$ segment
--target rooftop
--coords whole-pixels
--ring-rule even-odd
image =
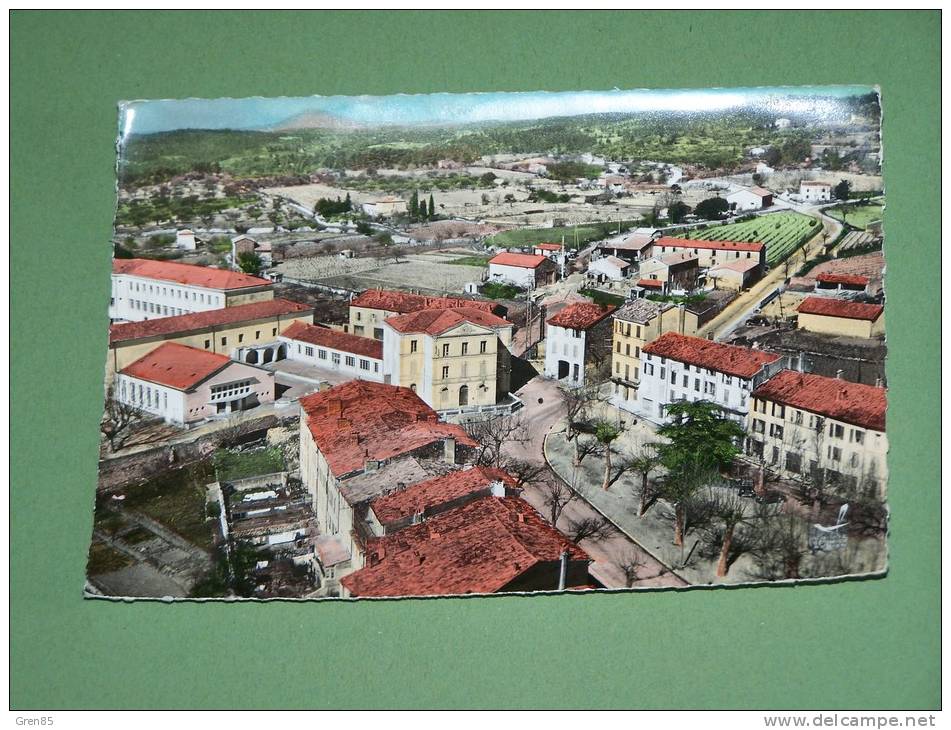
[[[133,362],[120,372],[125,375],[183,391],[190,389],[226,367],[232,362],[227,356],[171,342],[165,342],[141,358]]]
[[[234,271],[173,262],[144,259],[113,259],[113,274],[122,274],[171,282],[186,285],[221,290],[231,290],[255,287],[269,287],[273,284],[269,280]]]
[[[379,340],[359,336],[324,327],[298,322],[294,322],[282,333],[282,337],[345,352],[381,360],[383,356],[383,343]]]
[[[856,383],[809,373],[801,373],[789,370],[783,370],[754,390],[753,397],[774,401],[864,428],[884,432],[886,411],[886,388]]]
[[[367,460],[387,460],[453,437],[459,445],[476,446],[461,426],[439,422],[437,413],[408,388],[366,381],[354,380],[300,399],[300,404],[307,417],[307,426],[317,446],[327,460],[333,474],[338,477],[363,468]]]
[[[451,472],[459,467],[444,460],[419,458],[414,456],[401,456],[384,463],[373,469],[355,475],[339,482],[340,492],[349,505],[355,505],[364,503],[395,491],[401,490],[410,485]]]
[[[534,248],[547,251],[561,251],[564,245],[557,243],[553,243],[543,242],[543,243],[534,244]]]
[[[110,326],[110,344],[125,341],[183,333],[215,327],[230,325],[286,315],[313,314],[313,307],[283,299],[272,299],[263,301],[189,314],[145,320],[138,322],[118,323]]]
[[[546,321],[547,324],[568,329],[579,330],[585,330],[594,326],[609,316],[617,307],[613,305],[602,306],[594,303],[576,303],[568,305]]]
[[[714,342],[710,340],[668,332],[644,347],[642,352],[661,357],[668,358],[691,365],[718,371],[725,374],[742,378],[751,378],[765,365],[775,362],[780,359],[780,355],[753,349]]]
[[[540,562],[557,562],[564,550],[572,561],[589,561],[588,555],[545,522],[532,507],[519,498],[487,496],[382,538],[370,541],[367,550],[368,566],[340,579],[353,596],[413,596],[481,594],[497,592]]]
[[[430,308],[450,308],[462,306],[479,309],[501,316],[505,315],[506,311],[505,307],[494,302],[456,297],[433,297],[395,290],[369,289],[351,300],[350,306],[378,309],[399,314],[403,314]]]
[[[431,335],[439,335],[463,323],[468,323],[487,328],[494,329],[512,327],[512,323],[491,313],[476,309],[465,307],[457,307],[452,309],[438,308],[421,310],[407,314],[397,315],[388,318],[384,321],[395,330],[402,333],[425,333]]]
[[[822,182],[818,181],[801,181],[800,186],[813,186],[832,187],[831,183]]]
[[[850,285],[857,286],[867,286],[870,282],[870,277],[856,274],[830,273],[821,273],[816,276],[816,280],[821,283]]]
[[[662,237],[654,242],[655,246],[679,247],[683,248],[704,249],[711,249],[731,251],[745,251],[758,252],[764,250],[765,244],[761,242],[714,241],[685,239],[666,237]]]
[[[649,246],[653,239],[653,234],[639,234],[635,233],[619,242],[603,242],[597,246],[601,249],[611,249],[633,251],[640,251]]]
[[[743,258],[722,263],[711,267],[709,271],[712,272],[718,269],[726,269],[739,272],[744,273],[758,267],[760,263],[758,259],[747,259]]]
[[[673,254],[667,254],[655,259],[667,266],[676,266],[682,264],[695,263],[699,266],[699,259],[697,255],[690,253],[675,253]]]
[[[631,265],[629,263],[623,260],[612,255],[606,255],[592,261],[591,263],[598,261],[604,261],[609,263],[616,267],[622,269],[627,268]]]
[[[664,281],[653,279],[638,279],[637,285],[641,287],[653,288],[662,289],[664,285]]]
[[[808,297],[799,304],[797,311],[802,314],[808,314],[870,321],[874,322],[883,314],[884,307],[879,305],[846,301],[827,297]]]
[[[770,191],[761,187],[755,186],[750,189],[749,191],[761,197],[770,196],[774,194]]]
[[[371,508],[381,523],[385,525],[464,497],[485,490],[493,483],[501,482],[509,486],[515,486],[515,480],[506,472],[500,469],[480,466],[453,472],[411,485],[404,489],[379,497],[372,502]]]
[[[531,254],[511,253],[507,252],[498,254],[488,261],[489,264],[501,265],[533,269],[544,263],[549,261],[545,256]]]
[[[644,298],[638,298],[626,303],[614,313],[615,319],[634,322],[640,324],[646,324],[659,314],[673,305],[658,302]]]

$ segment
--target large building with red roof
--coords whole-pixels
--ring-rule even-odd
[[[546,321],[544,374],[548,377],[558,380],[572,387],[580,387],[584,385],[588,368],[606,362],[611,347],[612,313],[618,308],[613,305],[603,306],[590,302],[578,302],[567,305]]]
[[[477,445],[461,426],[441,422],[437,413],[408,388],[361,380],[352,381],[301,398],[300,469],[302,481],[313,497],[319,526],[323,535],[336,541],[335,545],[324,545],[328,552],[350,556],[334,565],[334,581],[342,573],[362,564],[362,546],[370,535],[360,527],[368,503],[388,490],[394,490],[458,468],[467,461],[471,449]]]
[[[498,254],[489,260],[489,281],[510,284],[525,289],[529,289],[553,283],[556,277],[558,266],[552,259],[542,255],[503,252]]]
[[[113,260],[112,287],[109,314],[112,321],[139,321],[206,311],[272,299],[274,290],[269,280],[226,269],[219,269],[176,262],[134,258]]]
[[[299,303],[277,298],[195,313],[133,322],[115,323],[110,326],[107,372],[108,377],[165,342],[173,342],[232,357],[237,360],[254,364],[283,358],[286,353],[277,337],[294,323],[313,323],[313,308]]]
[[[811,296],[804,299],[797,308],[797,325],[800,329],[829,335],[869,338],[884,336],[885,331],[884,316],[884,309],[883,305],[855,302],[826,296]]]
[[[390,317],[383,322],[383,375],[387,382],[410,388],[435,410],[448,411],[510,405],[512,323],[488,311],[462,306],[451,308],[429,308]]]
[[[461,297],[436,297],[395,290],[369,289],[352,299],[349,308],[349,321],[344,330],[359,336],[372,337],[379,340],[383,338],[382,322],[392,316],[411,313],[426,309],[449,309],[459,307],[479,310],[504,318],[507,313],[506,307],[493,301],[473,299]]]
[[[274,398],[274,374],[270,371],[235,361],[224,355],[171,342],[165,342],[122,369],[116,375],[113,396],[121,403],[128,404],[145,413],[163,418],[166,422],[182,426],[272,402]]]
[[[704,269],[741,260],[756,261],[758,265],[757,278],[765,273],[767,244],[760,242],[698,240],[668,237],[663,237],[653,241],[652,250],[654,257],[660,257],[670,254],[690,254],[698,258],[700,268]]]
[[[384,378],[382,369],[383,359],[383,345],[381,341],[366,337],[362,337],[326,327],[297,322],[288,327],[278,339],[286,345],[286,359],[329,370],[340,375],[360,379],[382,382]]]
[[[389,535],[368,541],[366,566],[342,578],[343,595],[350,597],[385,597],[486,594],[505,592],[583,589],[591,586],[588,568],[590,557],[543,520],[533,508],[520,498],[484,496]]]
[[[641,370],[635,411],[652,422],[665,423],[669,421],[667,406],[678,401],[708,401],[717,405],[724,415],[744,424],[749,408],[749,401],[752,390],[784,366],[784,357],[760,350],[714,342],[706,339],[667,332],[641,349]]]
[[[886,458],[888,446],[885,430],[887,401],[886,388],[845,381],[815,374],[783,370],[756,388],[752,394],[752,403],[747,420],[747,452],[764,459],[772,468],[793,478],[808,478],[814,482],[841,484],[848,487],[876,487],[882,494],[887,480]]]

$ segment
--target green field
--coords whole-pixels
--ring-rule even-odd
[[[876,203],[877,204],[864,205],[850,204],[828,209],[825,212],[830,216],[846,223],[860,230],[865,230],[871,222],[882,220],[884,204]]]
[[[767,245],[767,264],[772,265],[783,260],[811,238],[822,230],[820,223],[813,217],[794,212],[782,212],[763,216],[732,224],[692,230],[686,234],[678,237],[694,240],[723,240],[747,242],[760,241]]]
[[[566,249],[580,248],[592,241],[598,240],[617,234],[619,225],[617,221],[583,225],[575,227],[539,228],[516,229],[495,234],[486,240],[486,246],[513,247],[528,247],[542,242],[560,243],[563,236]],[[640,221],[620,221],[620,227],[622,232],[638,224]]]
[[[221,449],[215,452],[213,459],[217,480],[222,481],[231,481],[244,478],[283,471],[285,467],[283,457],[279,449],[275,447],[270,447],[259,449],[237,452]]]
[[[481,267],[487,267],[490,256],[477,256],[467,256],[454,259],[447,262],[448,264],[455,265],[463,265]]]

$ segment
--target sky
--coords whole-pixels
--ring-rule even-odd
[[[593,113],[616,113],[680,111],[718,111],[744,105],[765,107],[777,115],[810,111],[823,115],[834,111],[834,99],[874,92],[873,86],[820,86],[816,87],[773,87],[695,90],[652,90],[564,92],[509,92],[376,96],[331,96],[224,99],[148,100],[120,103],[119,122],[122,136],[182,129],[268,129],[304,113],[321,114],[359,125],[431,125],[525,120]]]

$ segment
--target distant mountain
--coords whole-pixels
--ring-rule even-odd
[[[269,131],[279,132],[314,129],[351,130],[364,129],[365,126],[357,122],[321,112],[304,112],[288,118],[268,128]]]

